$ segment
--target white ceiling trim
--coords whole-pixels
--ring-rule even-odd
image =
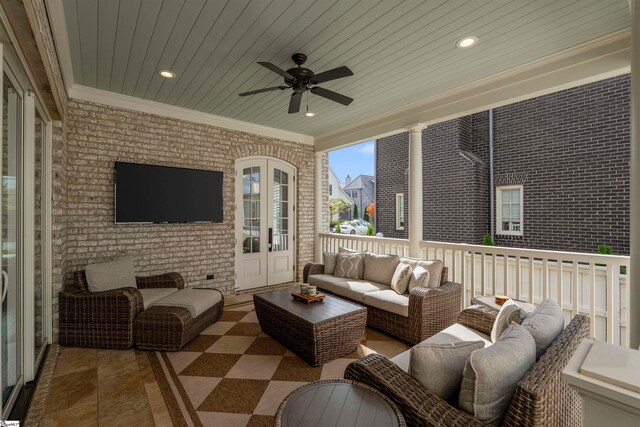
[[[208,125],[269,137],[300,143],[313,145],[315,139],[311,136],[274,128],[187,109],[157,102],[74,84],[69,88],[68,92],[71,99],[81,100],[109,106],[121,108]]]
[[[353,124],[315,137],[315,147],[317,151],[325,151],[402,132],[409,126],[416,123],[433,124],[550,93],[630,72],[631,37],[629,28],[608,35],[529,63],[459,87],[420,101],[366,119]]]
[[[62,73],[63,80],[66,86],[67,90],[74,85],[71,56],[68,37],[66,29],[66,24],[62,0],[45,0],[46,8],[56,47],[58,58]]]

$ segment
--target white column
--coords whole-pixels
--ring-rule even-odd
[[[423,176],[422,167],[422,130],[426,127],[420,124],[416,124],[409,127],[409,174],[408,196],[409,196],[408,207],[409,245],[409,254],[413,257],[421,257],[420,242],[422,240],[423,220],[423,201],[422,180]]]
[[[316,231],[314,241],[314,256],[315,262],[322,262],[321,243],[318,233],[325,232],[328,230],[323,230],[324,217],[330,214],[324,211],[323,206],[323,195],[324,191],[323,184],[323,163],[324,153],[320,152],[315,152],[315,209],[316,213],[315,218],[315,229]]]
[[[630,298],[628,302],[628,308],[630,316],[630,347],[636,349],[640,347],[640,0],[631,0],[631,41],[632,45],[631,66],[631,180],[630,184],[631,202],[630,223],[631,227],[630,250],[630,280],[627,282],[630,290]]]

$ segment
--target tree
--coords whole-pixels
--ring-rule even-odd
[[[341,199],[335,198],[333,198],[329,200],[329,206],[330,214],[333,218],[334,215],[339,215],[345,212],[350,208],[350,204]]]
[[[356,204],[354,202],[353,209],[353,219],[357,219],[358,217],[358,208]]]
[[[370,218],[366,209],[365,210],[365,211],[363,215],[363,220],[367,222],[371,221],[370,220]]]

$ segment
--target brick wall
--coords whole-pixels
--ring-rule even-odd
[[[408,238],[408,214],[408,174],[408,160],[409,138],[408,131],[377,140],[376,153],[376,231],[383,233],[384,237],[395,238]],[[405,193],[405,225],[404,230],[396,230],[396,193]]]
[[[630,80],[628,74],[499,108],[494,111],[495,185],[524,184],[524,237],[497,237],[496,242],[501,245],[586,252],[594,252],[601,243],[612,246],[616,254],[629,254],[630,200]]]
[[[134,254],[136,273],[142,275],[176,271],[183,275],[188,286],[207,286],[219,288],[226,294],[234,293],[234,163],[236,159],[249,156],[270,156],[289,162],[297,168],[298,198],[295,211],[304,213],[298,216],[296,237],[298,271],[314,257],[314,155],[312,146],[290,142],[97,104],[71,100],[69,104],[65,134],[63,128],[57,127],[54,146],[54,238],[61,253],[56,256],[54,273],[69,280],[70,272],[81,269],[88,264],[127,254]],[[216,224],[166,224],[114,225],[114,164],[115,160],[224,171],[224,222]],[[215,281],[205,281],[205,275],[215,273]]]
[[[505,246],[585,252],[595,252],[600,244],[611,245],[617,254],[629,254],[629,220],[630,96],[629,75],[624,75],[494,109],[494,130],[495,186],[524,184],[524,237],[496,236],[496,243]],[[489,168],[488,111],[433,125],[423,131],[423,239],[478,244],[489,230]],[[377,140],[377,213],[378,229],[387,237],[407,238],[408,227],[403,231],[395,231],[395,192],[408,192],[408,136],[406,132]],[[460,149],[468,151],[477,161],[471,162],[459,154]]]

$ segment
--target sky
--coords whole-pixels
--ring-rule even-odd
[[[329,165],[336,173],[340,181],[344,183],[345,178],[348,173],[353,179],[361,174],[370,175],[375,175],[374,166],[375,168],[375,161],[374,157],[375,151],[375,140],[365,142],[329,152]]]

